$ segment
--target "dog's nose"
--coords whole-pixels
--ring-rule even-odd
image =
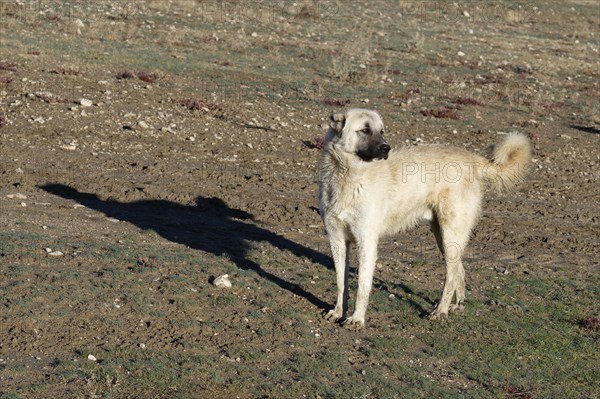
[[[385,143],[383,144],[381,144],[379,148],[380,148],[380,151],[384,153],[388,153],[391,149],[390,145],[389,145]]]

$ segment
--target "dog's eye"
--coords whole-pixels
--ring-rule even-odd
[[[358,132],[365,134],[369,134],[371,133],[370,129],[366,128],[361,130]]]

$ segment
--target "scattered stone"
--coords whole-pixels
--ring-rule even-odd
[[[560,134],[560,137],[564,139],[572,139],[572,137],[566,134]]]
[[[21,202],[20,205],[23,207],[27,207],[27,204],[25,202]]]
[[[147,346],[143,343],[140,343],[139,346],[141,349],[145,349],[146,347]]]
[[[232,287],[232,283],[229,279],[229,275],[225,274],[216,278],[213,282],[213,285],[217,287],[224,288],[228,288]]]
[[[48,255],[57,257],[59,256],[63,256],[64,254],[60,251],[52,251],[54,252],[49,252]]]
[[[60,148],[70,151],[73,151],[77,149],[77,143],[75,142],[71,142],[73,143],[62,145],[61,144]]]
[[[137,123],[137,127],[139,127],[141,129],[146,130],[150,128],[150,127],[145,121],[141,121]]]
[[[17,199],[24,200],[28,197],[22,194],[18,193],[16,194],[9,194],[8,193],[7,198],[12,199]]]
[[[465,53],[461,51],[460,51],[456,54],[460,57],[464,57],[465,55]]]
[[[94,104],[93,103],[92,101],[88,99],[83,98],[79,100],[79,104],[84,107],[90,107]]]
[[[87,358],[89,360],[95,362],[97,361],[97,358],[91,354],[89,354]]]

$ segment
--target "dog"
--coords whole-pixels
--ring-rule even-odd
[[[381,117],[376,111],[356,108],[334,113],[330,116],[330,126],[324,140],[319,176],[319,192],[320,212],[329,240],[336,271],[337,299],[336,306],[325,315],[328,320],[341,321],[350,329],[363,328],[377,257],[378,240],[382,237],[404,231],[424,221],[429,223],[446,264],[446,277],[441,299],[430,315],[430,319],[446,318],[449,312],[460,312],[464,309],[465,295],[465,274],[462,262],[462,256],[473,229],[480,216],[483,195],[486,188],[498,192],[505,192],[524,180],[525,173],[531,161],[531,143],[523,134],[511,133],[492,152],[491,156],[487,158],[456,147],[436,145],[408,146],[394,151],[384,137],[384,125]],[[353,315],[347,317],[348,304],[349,252],[351,243],[356,243],[358,251],[358,287]]]

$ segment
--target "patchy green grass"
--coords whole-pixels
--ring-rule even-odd
[[[2,219],[0,253],[0,399],[59,397],[144,398],[490,398],[592,398],[600,396],[598,308],[600,278],[590,270],[574,276],[566,262],[546,277],[544,265],[530,264],[535,273],[511,272],[495,282],[490,273],[468,273],[471,286],[483,288],[470,294],[466,313],[435,324],[423,317],[439,296],[438,286],[426,280],[382,270],[388,280],[377,280],[371,297],[367,330],[353,333],[320,317],[322,310],[302,297],[303,290],[326,302],[335,298],[334,272],[303,258],[290,256],[267,241],[259,243],[267,249],[234,256],[210,254],[210,243],[198,243],[206,252],[172,243],[150,227],[124,238],[95,219],[99,231],[77,234],[40,229],[39,223],[10,220],[39,209],[32,203]],[[188,149],[222,131],[245,142],[248,119],[265,116],[256,139],[271,144],[276,135],[300,143],[289,116],[312,117],[306,139],[318,136],[324,119],[312,118],[316,111],[347,106],[374,107],[389,117],[390,133],[401,143],[419,137],[446,140],[439,132],[457,130],[457,141],[479,147],[476,135],[523,127],[533,138],[544,134],[556,120],[593,121],[597,114],[597,77],[593,57],[598,45],[597,21],[585,17],[592,10],[583,4],[498,1],[491,22],[481,21],[481,8],[466,18],[459,2],[419,14],[409,10],[420,2],[357,3],[356,8],[325,1],[337,11],[322,17],[314,2],[297,2],[260,22],[218,13],[216,23],[202,15],[201,2],[177,0],[136,2],[137,13],[112,11],[105,1],[101,13],[84,20],[80,35],[71,16],[34,13],[14,14],[14,3],[1,2],[0,19],[7,25],[0,33],[5,66],[0,79],[11,121],[22,119],[22,112],[36,110],[27,97],[40,90],[63,90],[75,98],[102,93],[102,105],[91,107],[89,122],[69,114],[88,138],[83,156],[104,156],[117,147],[112,138],[123,135],[120,118],[130,113],[161,119],[158,129],[171,123],[172,114],[192,113],[193,136],[213,119],[224,123],[193,140],[180,140]],[[37,135],[50,142],[36,143],[46,150],[73,130],[51,127],[49,118],[36,131],[23,137],[2,134],[8,149]],[[562,136],[550,137],[552,154],[537,154],[541,166],[553,164],[556,147],[575,155],[578,137]],[[306,158],[290,159],[290,179],[302,179],[302,191],[315,180]],[[438,268],[414,252],[389,262],[393,266],[406,263],[414,270]],[[11,178],[15,157],[4,151],[6,176],[15,189],[28,185],[26,177]],[[221,291],[210,284],[211,278],[228,273],[235,286]],[[118,108],[115,126],[97,125],[92,119]],[[269,185],[264,194],[287,202],[285,187]],[[147,148],[127,147],[123,162],[136,161]],[[209,169],[201,184],[228,190]],[[165,151],[155,158],[185,158],[190,154]],[[171,183],[168,169],[161,170],[157,184]],[[217,148],[207,156],[219,163],[226,153]],[[534,14],[536,23],[526,24],[516,12]],[[91,143],[98,138],[111,144],[94,151]],[[71,180],[83,179],[89,169],[77,168]],[[563,249],[555,244],[543,248],[550,256]],[[150,174],[135,183],[124,170],[127,185],[156,178]],[[591,229],[582,212],[577,229]],[[565,182],[553,180],[548,185],[553,192]],[[57,169],[48,175],[62,177],[60,165],[48,164]],[[278,161],[280,148],[265,150]],[[62,251],[62,256],[50,256],[44,248]],[[57,2],[39,1],[40,6],[57,7]],[[121,167],[114,154],[109,168]],[[269,125],[284,122],[274,134]],[[122,79],[124,71],[131,71],[132,79]],[[153,140],[140,133],[139,141]]]
[[[82,254],[58,268],[54,260],[45,265],[19,265],[14,258],[49,241],[45,235],[12,234],[5,237],[2,273],[3,320],[5,345],[19,351],[31,335],[50,329],[56,323],[72,323],[63,333],[74,338],[69,350],[38,361],[12,355],[2,363],[1,373],[14,379],[29,375],[28,382],[17,391],[5,392],[4,397],[37,397],[48,383],[30,374],[44,365],[51,380],[77,385],[82,393],[98,388],[108,398],[163,392],[157,397],[193,397],[200,392],[239,395],[243,397],[299,397],[308,392],[321,397],[438,397],[473,398],[494,396],[505,397],[592,397],[600,390],[597,362],[598,331],[587,331],[580,322],[594,311],[600,280],[585,282],[544,280],[528,275],[507,278],[505,286],[487,293],[485,302],[472,299],[465,315],[451,317],[447,322],[433,323],[420,318],[414,303],[427,308],[427,302],[404,286],[405,294],[391,298],[389,286],[375,289],[372,299],[372,317],[395,315],[393,324],[373,324],[365,333],[351,334],[340,327],[313,319],[314,313],[281,304],[270,290],[215,291],[206,286],[208,277],[222,269],[220,261],[199,262],[190,250],[162,251],[125,245],[107,246],[89,241],[71,242]],[[249,286],[271,286],[247,271],[237,275]],[[77,341],[79,328],[93,328],[99,336]],[[81,265],[94,258],[107,266],[87,269]],[[96,320],[71,314],[71,309],[99,315]],[[8,320],[21,319],[27,313],[27,324],[16,325]],[[312,276],[300,274],[300,278],[309,282]],[[90,354],[98,359],[94,362],[87,359]],[[336,346],[337,336],[345,343]],[[220,310],[211,316],[210,309]]]

